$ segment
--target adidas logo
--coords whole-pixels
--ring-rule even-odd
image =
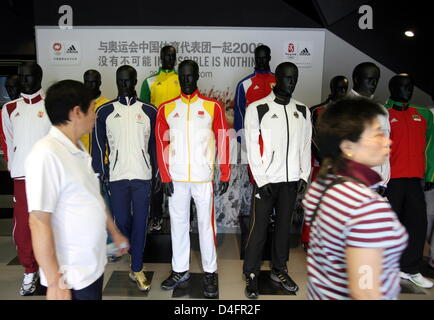
[[[120,118],[121,117],[119,113],[118,113],[113,117],[116,118]]]
[[[278,116],[275,114],[270,118],[274,119],[278,119]]]
[[[15,114],[17,115],[13,116],[16,117],[20,116],[20,113],[19,112]]]
[[[399,121],[395,118],[394,117],[391,121],[391,123],[397,122]]]
[[[257,85],[254,87],[254,90],[259,89],[261,88]]]
[[[67,49],[66,53],[78,53],[78,52],[75,47],[76,46],[72,45]]]
[[[179,118],[179,114],[177,112],[174,116],[174,118]]]
[[[307,48],[303,49],[299,54],[299,55],[310,56],[311,55]]]

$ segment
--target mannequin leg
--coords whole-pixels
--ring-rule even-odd
[[[426,205],[423,191],[420,179],[414,178],[410,178],[404,207],[404,211],[407,216],[407,223],[405,226],[409,235],[409,242],[407,248],[405,249],[401,258],[401,271],[412,274],[420,273],[420,265],[422,261],[427,225]]]
[[[29,225],[29,217],[25,186],[25,180],[14,180],[14,225],[13,236],[16,247],[19,260],[21,264],[25,269],[25,273],[33,273],[38,271],[38,265],[34,256],[31,237],[31,231]]]
[[[173,194],[169,198],[169,209],[171,229],[172,251],[172,269],[176,272],[183,272],[189,270],[190,250],[189,221],[191,192],[191,184],[180,182],[173,182],[174,190]]]
[[[203,270],[208,273],[212,273],[217,271],[216,234],[216,221],[214,209],[214,198],[212,182],[207,183],[200,183],[192,184],[192,196],[196,205],[197,213],[199,236],[200,249],[201,253]]]
[[[132,207],[132,221],[131,244],[132,259],[131,268],[133,272],[138,272],[142,270],[143,266],[143,256],[146,240],[147,227],[149,212],[151,189],[151,180],[132,180],[131,183]]]
[[[405,200],[405,196],[407,192],[408,184],[408,179],[402,178],[397,179],[392,179],[388,182],[386,194],[388,200],[392,208],[397,215],[401,223],[405,226],[407,216],[403,213]]]
[[[427,229],[427,240],[430,245],[430,258],[433,262],[434,260],[434,190],[430,190],[430,191],[425,192],[425,196],[427,207],[428,228]]]
[[[279,184],[278,196],[276,204],[276,225],[272,241],[272,267],[278,270],[287,270],[286,264],[289,254],[289,243],[290,237],[289,237],[293,212],[296,200],[297,192],[297,182],[290,182],[288,183],[283,183]]]
[[[259,275],[264,246],[266,241],[268,228],[269,216],[274,204],[276,184],[273,184],[273,195],[268,198],[258,198],[259,194],[257,186],[255,186],[250,217],[249,228],[249,233],[246,245],[244,262],[243,267],[243,273],[249,274],[252,273]]]
[[[111,208],[115,224],[123,235],[128,238],[131,244],[131,226],[132,222],[131,213],[131,203],[130,182],[127,180],[121,180],[109,183],[110,195],[111,193],[110,200]],[[130,255],[131,253],[131,247],[130,249]]]

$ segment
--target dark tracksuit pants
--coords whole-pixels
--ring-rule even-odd
[[[131,265],[132,271],[137,272],[141,271],[143,266],[143,253],[145,245],[147,229],[151,191],[151,180],[122,180],[109,183],[111,208],[115,223],[122,234],[128,238],[130,243]]]
[[[33,252],[31,232],[29,225],[29,216],[25,185],[25,180],[18,180],[14,179],[14,204],[13,217],[14,222],[13,237],[17,250],[18,257],[21,264],[25,269],[25,273],[33,273],[38,271],[39,267]]]
[[[273,234],[272,243],[272,267],[279,270],[287,270],[286,264],[289,254],[289,236],[293,210],[295,205],[297,193],[297,182],[291,182],[287,183],[277,183],[271,185],[273,190],[271,197],[264,197],[258,198],[258,189],[255,185],[252,200],[248,237],[246,245],[245,256],[243,267],[243,272],[248,274],[253,273],[259,275],[263,251],[267,236],[269,221],[269,217],[274,207],[276,214],[275,229]]]
[[[420,263],[422,262],[427,226],[427,218],[426,205],[421,179],[417,178],[398,178],[390,180],[387,186],[387,197],[394,211],[396,212],[399,219],[406,229],[409,235],[409,241],[407,247],[402,254],[400,262],[401,266],[401,271],[406,273],[415,274],[420,272]]]

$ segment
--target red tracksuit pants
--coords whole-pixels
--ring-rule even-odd
[[[25,186],[25,180],[14,180],[14,223],[13,236],[16,247],[19,260],[22,265],[25,269],[25,273],[31,273],[36,272],[39,268],[33,253],[31,234],[29,224],[29,216],[28,209]]]

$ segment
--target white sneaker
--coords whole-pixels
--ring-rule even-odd
[[[410,281],[416,285],[420,287],[428,289],[432,288],[434,284],[429,280],[425,278],[419,273],[415,274],[411,274],[402,272],[400,272],[400,276],[402,279],[406,279]]]
[[[31,295],[35,292],[37,284],[37,282],[39,278],[39,273],[38,271],[34,273],[25,273],[21,288],[20,288],[19,292],[21,296],[26,296]]]

